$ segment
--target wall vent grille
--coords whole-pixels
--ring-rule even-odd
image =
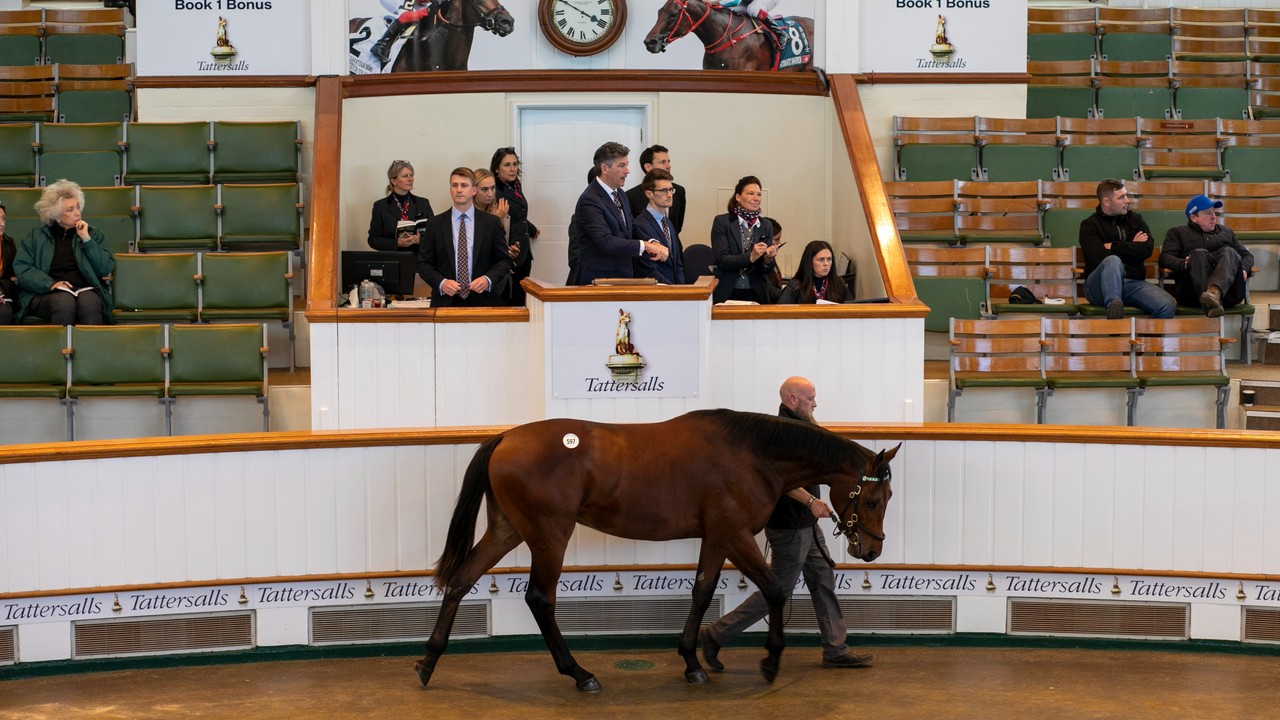
[[[162,654],[214,650],[232,650],[252,648],[254,643],[254,617],[252,611],[199,615],[82,621],[74,623],[73,644],[73,658],[82,658]]]
[[[937,597],[869,597],[840,597],[839,602],[848,631],[852,633],[913,634],[938,633],[953,633],[955,622],[955,602],[953,598]],[[788,629],[818,631],[817,619],[809,595],[794,595],[784,611]]]
[[[692,602],[690,597],[637,596],[614,598],[572,598],[558,599],[556,607],[557,622],[564,634],[633,634],[657,632],[682,632]],[[705,616],[708,623],[722,614],[723,596],[714,596]]]
[[[440,602],[427,603],[328,607],[315,607],[310,610],[311,641],[313,645],[372,643],[406,641],[426,641],[433,629],[439,612]],[[461,603],[451,633],[452,638],[485,637],[491,635],[490,602]]]
[[[16,627],[10,626],[0,628],[0,664],[11,664],[16,662],[17,656],[17,631]]]
[[[1011,598],[1009,606],[1009,634],[1087,636],[1146,639],[1187,639],[1189,635],[1189,606],[1182,604],[1172,604],[1024,598]]]
[[[1245,607],[1243,621],[1243,641],[1250,642],[1280,643],[1280,609],[1255,607]]]

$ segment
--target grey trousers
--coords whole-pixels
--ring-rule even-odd
[[[801,573],[809,589],[821,635],[824,660],[847,654],[845,623],[836,597],[834,574],[819,546],[825,549],[825,541],[820,530],[809,528],[798,530],[777,530],[766,528],[765,533],[772,550],[771,569],[773,576],[790,599]],[[709,626],[708,633],[718,644],[727,645],[738,635],[768,615],[768,605],[758,589],[735,609]]]

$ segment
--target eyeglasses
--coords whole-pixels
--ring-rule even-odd
[[[665,188],[656,188],[650,191],[651,192],[659,194],[672,194],[676,191],[674,187],[669,187]]]

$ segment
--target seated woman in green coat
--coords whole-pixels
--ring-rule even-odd
[[[64,179],[48,185],[35,207],[43,225],[32,230],[19,244],[14,266],[19,286],[18,322],[29,314],[57,325],[85,324],[89,325],[109,323],[112,319],[110,291],[102,279],[114,272],[115,258],[107,247],[105,234],[81,220],[85,195],[78,184]]]

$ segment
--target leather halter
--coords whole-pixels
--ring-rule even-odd
[[[713,8],[708,5],[704,14],[694,22],[688,8],[689,0],[674,0],[681,11],[675,23],[662,42],[664,48],[680,38],[693,33],[713,12]],[[732,20],[726,24],[725,33],[719,38],[712,42],[705,43],[705,52],[710,55],[729,48],[744,40],[751,35],[761,31],[762,25],[755,23],[752,30],[741,35],[735,37],[734,32],[755,21],[746,18],[734,28]],[[678,33],[681,23],[687,20],[689,24],[688,30],[682,33]]]
[[[877,541],[883,542],[885,538],[884,534],[875,533],[861,524],[857,510],[861,500],[861,493],[863,484],[869,482],[888,482],[890,478],[883,478],[879,476],[864,476],[848,495],[848,501],[842,506],[842,512],[837,513],[833,508],[833,514],[835,521],[835,529],[832,536],[843,535],[848,541],[855,557],[861,554],[861,544],[859,534],[862,533]]]
[[[480,0],[469,0],[481,19],[474,23],[454,23],[449,21],[444,14],[447,7],[451,5],[454,0],[444,0],[437,8],[436,14],[437,28],[444,26],[464,28],[469,27],[479,27],[492,32],[496,27],[496,16],[505,10],[504,6],[499,3],[492,9],[486,12],[481,8]]]

